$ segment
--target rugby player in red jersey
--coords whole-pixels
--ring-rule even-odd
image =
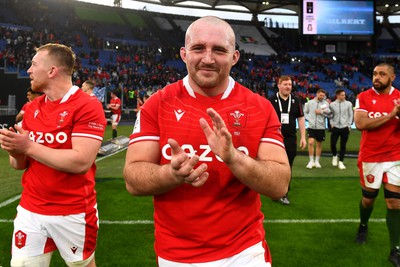
[[[284,147],[280,121],[270,102],[236,82],[230,76],[230,71],[239,59],[239,51],[235,49],[235,33],[228,23],[216,17],[209,16],[198,19],[190,25],[186,32],[185,47],[181,47],[180,54],[187,67],[188,76],[177,82],[169,85],[151,96],[139,112],[127,152],[124,173],[127,190],[133,195],[154,195],[155,250],[159,267],[181,266],[212,267],[222,266],[239,267],[253,266],[264,267],[271,266],[271,256],[266,242],[261,209],[260,193],[276,200],[286,193],[290,174],[290,168]]]
[[[356,104],[356,108],[354,117],[356,126],[362,133],[358,163],[362,193],[362,198],[360,204],[360,223],[356,238],[356,242],[362,244],[367,241],[368,226],[367,225],[372,212],[377,195],[380,188],[383,184],[384,195],[387,209],[386,221],[388,229],[391,248],[389,259],[394,266],[400,267],[400,121],[398,116],[400,109],[400,91],[392,86],[392,82],[396,79],[394,67],[385,63],[381,63],[376,66],[373,71],[373,88],[359,94]]]
[[[121,119],[121,102],[120,98],[117,97],[117,93],[115,92],[111,92],[111,97],[110,102],[107,106],[107,108],[111,110],[112,114],[111,116],[112,132],[112,137],[114,140],[117,136],[117,127]]]
[[[31,89],[45,93],[32,101],[25,111],[22,127],[15,125],[16,133],[12,128],[0,130],[0,147],[9,153],[10,165],[16,169],[25,170],[22,177],[23,189],[14,224],[11,267],[31,266],[49,266],[53,251],[57,249],[68,266],[96,266],[94,257],[98,231],[98,214],[95,187],[95,160],[103,138],[106,122],[101,103],[72,84],[71,76],[75,62],[75,55],[70,47],[59,44],[47,44],[38,48],[28,72],[31,80]]]

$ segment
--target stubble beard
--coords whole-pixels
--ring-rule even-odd
[[[215,88],[219,86],[221,82],[219,74],[217,72],[213,72],[213,73],[209,75],[205,75],[199,74],[197,71],[192,77],[193,80],[196,84],[198,86],[202,89],[211,89]]]
[[[381,82],[374,82],[373,85],[374,89],[380,92],[381,92],[388,88],[390,84],[390,81],[387,82],[389,83],[384,84]],[[376,83],[380,85],[378,86],[374,85],[377,84]]]

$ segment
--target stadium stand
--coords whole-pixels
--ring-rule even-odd
[[[0,0],[0,67],[7,74],[16,74],[20,78],[27,78],[27,71],[35,47],[48,42],[60,42],[71,46],[77,55],[77,69],[72,78],[78,86],[85,80],[90,79],[95,81],[98,95],[101,100],[107,101],[107,92],[119,88],[125,109],[135,108],[136,102],[128,99],[129,91],[136,91],[135,98],[143,91],[151,93],[186,75],[185,67],[179,56],[179,47],[183,45],[185,30],[195,18],[191,17],[109,7],[71,1],[40,1],[26,0],[23,6],[17,1]],[[377,33],[380,33],[374,44],[366,44],[358,50],[357,44],[348,44],[349,53],[326,53],[323,46],[317,42],[306,39],[296,29],[266,28],[264,23],[230,21],[237,36],[237,45],[241,52],[241,59],[232,71],[232,77],[257,93],[268,96],[276,92],[276,80],[281,74],[291,75],[295,80],[295,91],[305,100],[314,96],[316,89],[324,87],[332,97],[336,88],[344,88],[353,102],[356,95],[370,86],[371,67],[379,60],[390,60],[399,69],[399,54],[395,54],[400,28],[397,24],[392,27],[378,25]],[[17,107],[23,104],[25,88],[21,88],[20,96],[23,100],[17,100]],[[400,72],[394,85],[400,88]],[[2,102],[6,102],[6,96],[2,96]],[[369,49],[368,54],[363,49]]]

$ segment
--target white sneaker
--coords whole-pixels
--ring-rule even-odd
[[[338,166],[338,157],[337,156],[333,156],[332,159],[332,166],[336,166],[334,167]]]
[[[341,160],[340,162],[339,160],[338,167],[338,168],[342,170],[346,169],[346,167]]]
[[[322,168],[322,167],[318,161],[315,162],[315,167],[318,168]]]
[[[312,161],[311,161],[307,164],[306,168],[311,169],[315,167],[316,166],[314,162]]]

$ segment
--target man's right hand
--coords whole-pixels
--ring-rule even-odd
[[[186,183],[190,184],[195,187],[199,187],[203,185],[207,180],[210,173],[206,172],[208,166],[204,163],[200,164],[196,169],[195,167],[199,161],[199,155],[194,155],[191,157],[188,156],[180,146],[177,141],[173,139],[169,139],[168,142],[171,148],[172,152],[172,156],[170,165],[171,169],[171,175],[177,179],[181,183]]]

